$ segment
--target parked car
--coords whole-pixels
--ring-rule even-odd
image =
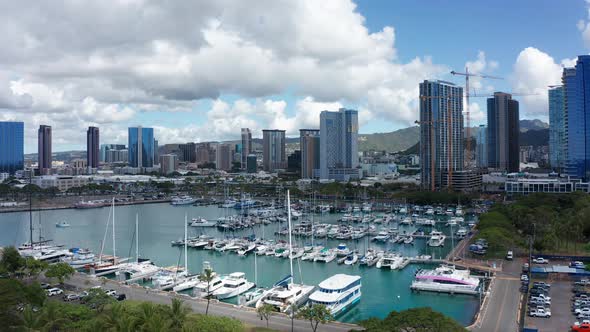
[[[539,281],[533,283],[533,287],[541,287],[550,288],[551,286],[551,285],[545,282]]]
[[[579,261],[574,261],[570,263],[570,267],[573,268],[578,268],[583,269],[585,268],[585,264],[583,262]]]
[[[543,309],[536,309],[529,312],[529,316],[534,317],[538,317],[547,318],[551,317],[551,311]]]
[[[575,322],[571,328],[571,331],[577,332],[582,331],[590,331],[590,320],[584,320],[581,322]]]
[[[126,299],[126,295],[124,294],[119,294],[115,296],[115,297],[117,301],[122,301]]]
[[[506,260],[513,260],[513,251],[508,251],[506,256]]]
[[[528,281],[529,279],[528,280],[528,275],[524,274],[522,274],[520,279],[522,280],[520,281]]]
[[[115,296],[117,292],[115,290],[111,289],[109,290],[108,290],[105,292],[106,294],[111,296]]]
[[[48,289],[53,287],[49,284],[45,283],[41,283],[40,285],[42,289]]]
[[[590,316],[590,308],[588,307],[584,308],[575,309],[574,312],[576,315],[581,314],[589,314]]]
[[[529,270],[529,263],[524,263],[522,267],[522,271],[524,272],[528,272]]]
[[[80,298],[78,294],[67,294],[66,296],[65,294],[63,298],[66,302],[78,300]]]
[[[63,293],[63,290],[58,288],[51,288],[46,290],[47,296],[51,296],[50,297],[55,295],[59,295]]]
[[[549,262],[548,260],[541,257],[536,257],[538,258],[533,259],[533,263],[540,264],[548,264]]]

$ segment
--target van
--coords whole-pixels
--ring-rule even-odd
[[[508,251],[506,257],[507,260],[513,260],[513,251]]]

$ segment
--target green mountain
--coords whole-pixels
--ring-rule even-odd
[[[406,150],[416,144],[419,140],[419,127],[414,126],[387,133],[359,134],[359,151],[378,150],[383,150],[389,152],[394,152]]]

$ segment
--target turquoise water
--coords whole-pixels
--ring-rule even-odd
[[[465,325],[470,323],[477,309],[478,298],[469,296],[422,293],[412,293],[409,288],[416,269],[426,266],[408,265],[402,272],[355,266],[339,265],[335,263],[294,262],[295,281],[316,285],[333,274],[340,273],[361,275],[363,284],[361,301],[337,319],[346,322],[353,322],[371,317],[384,317],[391,311],[417,307],[428,306],[454,318]],[[136,254],[132,240],[135,227],[135,214],[139,214],[139,256],[149,258],[158,266],[183,265],[182,248],[171,247],[170,242],[183,237],[185,212],[189,218],[200,216],[212,219],[224,215],[225,211],[216,207],[173,206],[164,203],[116,207],[116,252],[118,256],[132,257]],[[33,213],[34,227],[34,239],[38,240],[39,232],[45,238],[70,247],[85,247],[99,253],[105,232],[105,225],[111,208],[100,208],[85,210],[54,210]],[[189,269],[195,273],[201,270],[203,261],[209,261],[216,271],[223,274],[239,271],[244,272],[250,280],[255,281],[254,256],[242,257],[233,254],[193,249],[189,248]],[[29,213],[14,213],[0,214],[0,246],[15,245],[28,241],[29,231]],[[289,274],[289,260],[267,256],[259,256],[257,260],[258,272],[258,285],[267,287]],[[437,257],[443,256],[450,250],[451,240],[449,236],[444,248],[428,248],[424,239],[416,239],[415,245],[387,244],[379,247],[397,251],[407,256],[427,254]],[[258,237],[277,238],[273,233],[281,227],[278,223],[233,233],[223,234],[212,228],[199,229],[189,227],[189,236],[204,233],[220,237],[227,235],[245,236],[255,233]],[[376,246],[365,239],[345,241],[350,248],[364,250],[367,245]],[[336,222],[337,215],[316,215],[315,222]],[[106,238],[104,253],[112,254],[112,234],[110,228]],[[321,239],[317,243],[335,248],[342,241]],[[54,224],[64,220],[72,225],[68,228],[56,228]],[[310,243],[312,239],[294,238],[294,242],[300,245]],[[401,230],[412,231],[414,227],[400,227]],[[449,234],[449,229],[441,225],[440,229]]]

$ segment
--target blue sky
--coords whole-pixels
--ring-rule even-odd
[[[273,0],[213,2],[206,0],[167,2],[140,0],[128,2],[90,0],[83,3],[35,4],[9,3],[0,14],[0,42],[8,46],[0,55],[0,120],[25,120],[26,152],[36,151],[36,129],[41,123],[54,126],[54,151],[84,148],[86,127],[100,126],[102,143],[126,143],[126,127],[136,125],[153,126],[160,143],[237,139],[240,127],[251,127],[256,138],[264,128],[286,129],[289,135],[296,135],[299,128],[318,126],[319,112],[344,107],[359,109],[360,133],[386,132],[410,126],[418,116],[417,85],[423,78],[442,79],[464,85],[464,78],[450,76],[449,70],[463,71],[469,61],[471,70],[501,77],[505,80],[474,80],[471,88],[484,95],[500,90],[527,93],[531,96],[517,98],[521,103],[521,118],[538,118],[547,121],[546,85],[559,83],[562,64],[570,66],[576,55],[588,53],[590,46],[589,2],[582,0],[554,1],[487,1],[315,0],[277,1]],[[471,99],[472,124],[485,123],[485,105],[481,99]],[[56,22],[47,26],[38,22]]]

